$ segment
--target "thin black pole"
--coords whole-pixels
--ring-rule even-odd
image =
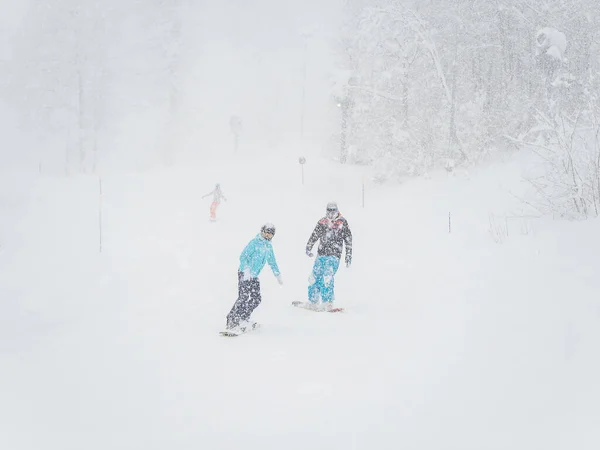
[[[99,176],[99,251],[101,254],[102,250],[102,243],[103,245],[102,238],[102,180]]]
[[[365,182],[364,177],[363,175],[362,184],[362,206],[364,209],[365,205]]]

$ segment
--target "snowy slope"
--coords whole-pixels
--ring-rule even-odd
[[[304,187],[296,160],[241,159],[234,163],[103,177],[103,252],[98,252],[98,178],[84,176],[66,179],[28,174],[2,178],[0,253],[0,448],[13,450],[56,449],[319,449],[596,449],[600,444],[600,366],[597,355],[600,330],[598,222],[564,223],[503,217],[520,209],[509,190],[520,190],[518,164],[495,165],[470,176],[442,174],[393,186],[367,185],[365,209],[361,207],[361,169],[323,162],[308,164]],[[355,233],[354,267],[341,269],[336,278],[338,304],[348,310],[343,314],[318,314],[290,307],[291,300],[304,300],[311,260],[304,255],[304,245],[327,200],[336,199]],[[285,284],[280,287],[267,267],[262,273],[263,303],[253,317],[263,325],[259,331],[231,340],[217,335],[237,294],[236,273],[239,252],[265,221],[275,222],[278,231],[273,243]],[[199,199],[219,181],[229,201],[221,206],[217,224],[207,221],[209,201]],[[448,212],[452,218],[452,233],[448,233]]]

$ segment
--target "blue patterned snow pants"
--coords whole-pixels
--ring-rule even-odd
[[[311,275],[308,290],[308,298],[311,303],[316,303],[320,300],[324,303],[332,302],[334,299],[334,277],[339,267],[340,260],[335,256],[318,256],[315,261]]]

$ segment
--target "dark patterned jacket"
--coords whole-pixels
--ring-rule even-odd
[[[331,220],[325,217],[318,222],[308,241],[306,248],[307,253],[311,251],[315,243],[320,240],[317,252],[318,256],[335,256],[340,259],[344,242],[346,246],[346,262],[349,263],[352,257],[352,234],[346,219],[341,214],[335,219]]]

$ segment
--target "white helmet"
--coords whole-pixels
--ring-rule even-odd
[[[326,211],[326,217],[330,219],[335,219],[339,214],[339,212],[338,207],[336,202],[330,202],[327,204]]]

